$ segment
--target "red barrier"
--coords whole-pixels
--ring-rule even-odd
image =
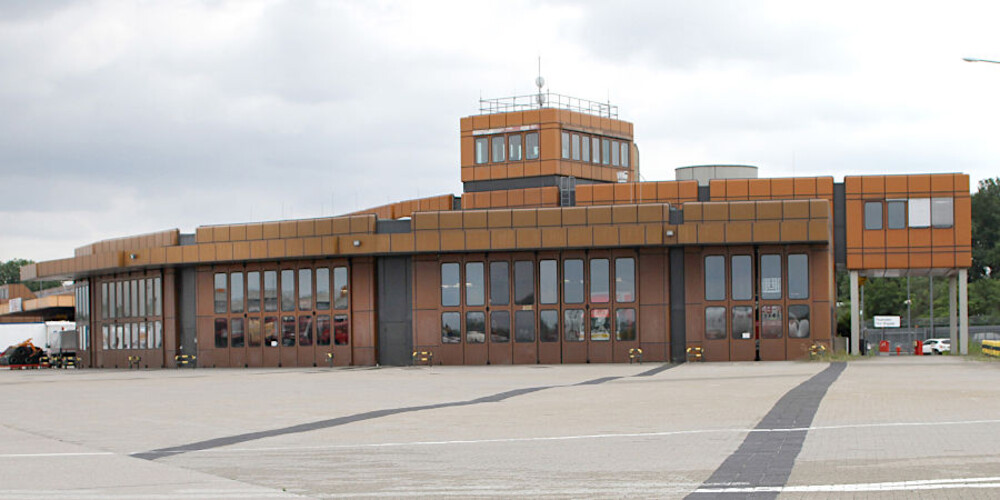
[[[890,344],[888,341],[884,340],[879,342],[879,352],[888,353],[890,352]]]
[[[922,355],[923,347],[923,342],[919,340],[915,340],[917,341],[914,341],[914,354],[920,356],[918,355]]]

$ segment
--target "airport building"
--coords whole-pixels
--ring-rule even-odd
[[[644,361],[684,361],[689,348],[700,348],[706,361],[806,359],[812,346],[833,344],[836,301],[854,304],[852,345],[856,352],[859,339],[858,285],[868,276],[931,275],[952,281],[952,331],[960,346],[966,328],[966,269],[972,264],[969,177],[961,173],[863,176],[759,178],[754,166],[712,165],[679,168],[674,181],[639,181],[640,160],[631,123],[620,119],[615,106],[549,94],[482,100],[479,113],[460,119],[462,194],[405,201],[337,217],[201,226],[192,235],[173,230],[97,242],[78,248],[73,256],[23,267],[24,280],[73,280],[76,284],[75,320],[85,338],[82,366],[125,367],[137,355],[147,367],[174,367],[179,355],[195,355],[198,367],[279,367],[339,365],[411,364],[414,351],[433,353],[433,363],[452,365],[627,362],[631,349],[642,349]],[[852,297],[836,297],[835,270],[850,271]]]

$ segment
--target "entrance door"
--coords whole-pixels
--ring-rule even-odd
[[[378,362],[382,365],[410,365],[413,345],[412,326],[412,298],[411,261],[409,257],[386,257],[378,259],[378,334]]]

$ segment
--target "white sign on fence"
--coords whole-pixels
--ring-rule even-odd
[[[901,325],[900,316],[879,316],[877,315],[873,317],[874,323],[874,328],[899,328]]]
[[[22,298],[15,298],[10,300],[8,303],[9,306],[8,311],[9,313],[20,312],[22,311]]]

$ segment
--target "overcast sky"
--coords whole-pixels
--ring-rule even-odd
[[[962,62],[963,56],[1000,60],[1000,5],[996,2],[813,2],[791,1],[584,2],[532,1],[480,2],[64,1],[4,0],[0,4],[0,256],[46,260],[71,256],[74,248],[97,240],[175,228],[191,233],[199,225],[333,215],[400,200],[462,191],[459,176],[459,117],[478,113],[478,99],[532,93],[539,55],[550,91],[619,105],[620,118],[634,123],[644,180],[671,180],[678,166],[719,163],[757,165],[761,177],[895,173],[966,171],[973,180],[1000,175],[1000,65]]]

